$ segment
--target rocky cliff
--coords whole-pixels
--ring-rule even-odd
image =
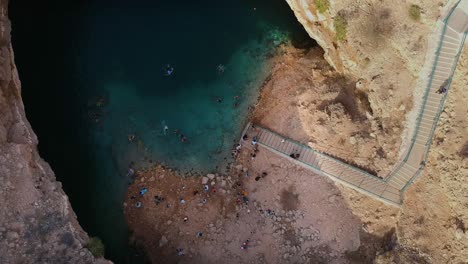
[[[104,260],[94,258],[84,245],[89,238],[79,225],[66,195],[62,190],[60,182],[56,181],[54,174],[48,164],[39,157],[37,149],[38,140],[26,118],[21,96],[21,86],[15,64],[10,38],[11,25],[6,13],[8,1],[1,1],[0,28],[0,263],[109,263]]]
[[[400,146],[411,133],[412,129],[411,124],[406,122],[416,111],[410,111],[418,102],[419,95],[422,91],[417,84],[420,73],[437,19],[444,12],[451,7],[447,0],[440,1],[423,0],[419,1],[363,0],[286,0],[300,22],[309,34],[324,49],[324,56],[330,65],[348,81],[354,82],[354,95],[361,105],[371,129],[365,132],[387,151],[387,159],[373,162],[379,175],[386,175],[398,159]],[[364,145],[369,139],[362,137],[353,137],[356,146]],[[372,152],[367,155],[369,159],[380,155]],[[361,164],[366,167],[373,164]]]
[[[417,6],[410,1],[397,1],[383,0],[379,1],[349,0],[344,1],[328,0],[287,0],[298,19],[312,38],[316,40],[324,50],[326,60],[339,72],[357,81],[356,88],[361,90],[368,94],[370,106],[369,116],[375,119],[380,119],[384,126],[390,127],[398,120],[392,120],[391,113],[397,109],[408,109],[411,105],[411,97],[422,65],[424,61],[428,38],[435,23],[447,1],[418,1]]]

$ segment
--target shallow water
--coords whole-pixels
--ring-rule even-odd
[[[204,173],[216,170],[221,171],[230,159],[230,149],[239,136],[245,123],[249,107],[254,103],[260,86],[269,71],[267,59],[286,36],[305,37],[304,33],[284,0],[216,1],[123,1],[119,0],[57,1],[34,3],[19,0],[10,2],[10,14],[13,24],[12,38],[22,86],[27,115],[40,141],[39,147],[42,157],[50,163],[68,195],[81,224],[88,233],[102,238],[107,248],[106,256],[117,263],[137,263],[141,261],[128,246],[128,234],[122,214],[122,198],[128,182],[126,174],[131,163],[138,168],[158,161],[180,170]],[[174,67],[174,74],[165,77],[163,69],[167,63]],[[180,134],[174,134],[175,128],[188,139],[183,143]],[[226,70],[221,74],[216,68],[222,64]],[[135,140],[129,142],[128,135],[135,135]]]

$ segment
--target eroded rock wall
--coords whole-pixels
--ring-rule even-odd
[[[418,83],[418,78],[424,62],[428,45],[432,41],[431,34],[434,29],[438,17],[450,7],[450,3],[446,0],[439,1],[425,0],[416,1],[406,0],[402,1],[382,0],[286,0],[308,33],[325,51],[324,57],[335,70],[356,83],[356,91],[365,93],[370,109],[366,115],[372,126],[371,132],[374,138],[387,150],[396,144],[398,149],[402,142],[386,140],[394,135],[401,135],[405,139],[412,131],[411,123],[405,121],[412,117],[408,115],[421,95]],[[419,17],[410,14],[411,7],[419,10]]]
[[[66,195],[62,190],[60,182],[56,181],[54,174],[49,165],[40,158],[37,149],[38,140],[26,118],[21,96],[20,83],[14,61],[10,37],[11,24],[6,13],[8,1],[1,1],[0,28],[0,263],[6,264],[11,263],[109,263],[102,259],[95,259],[84,245],[89,238],[79,225]]]

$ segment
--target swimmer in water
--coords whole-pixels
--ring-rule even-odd
[[[164,135],[167,135],[167,132],[169,129],[167,125],[165,125],[164,128]]]
[[[225,66],[221,64],[220,63],[217,67],[217,70],[218,74],[223,74],[225,70]]]
[[[169,76],[173,74],[174,70],[174,68],[169,64],[167,64],[164,70],[165,74],[163,75],[168,76]]]

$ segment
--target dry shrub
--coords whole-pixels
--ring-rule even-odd
[[[410,6],[409,10],[409,14],[410,16],[413,20],[418,21],[420,20],[421,12],[421,7],[417,5],[414,4]]]
[[[336,35],[335,37],[337,41],[342,41],[345,39],[346,39],[347,32],[347,28],[348,24],[346,20],[343,16],[342,16],[339,15],[334,18],[334,26]]]

